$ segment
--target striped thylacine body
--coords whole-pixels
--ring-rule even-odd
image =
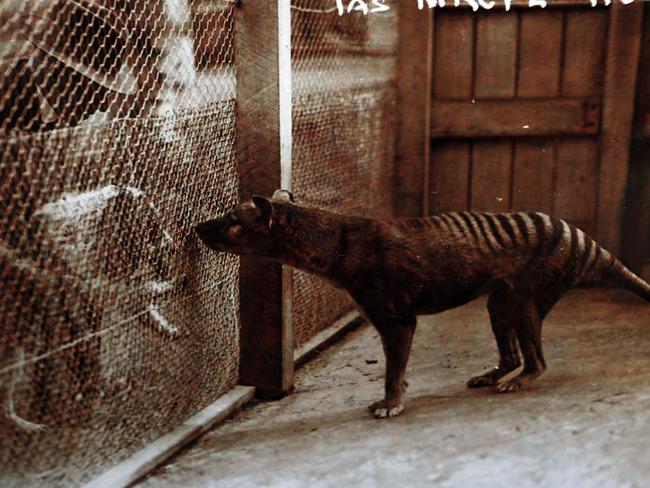
[[[398,415],[403,409],[401,400],[406,388],[404,374],[410,351],[417,315],[436,313],[462,305],[484,294],[488,294],[488,310],[499,353],[499,364],[488,372],[469,380],[468,387],[495,385],[499,392],[517,391],[535,380],[546,369],[541,340],[541,322],[569,288],[582,284],[612,283],[627,289],[650,301],[650,286],[634,274],[584,232],[562,221],[541,213],[503,213],[451,212],[430,217],[384,220],[345,216],[295,203],[288,192],[279,190],[272,199],[256,197],[223,217],[200,224],[195,229],[205,244],[215,250],[270,259],[319,275],[346,290],[380,334],[386,357],[385,398],[370,407],[378,418]],[[520,350],[524,367],[518,376],[497,384],[500,379],[521,365]]]
[[[611,282],[649,299],[650,291],[646,283],[627,269],[623,264],[582,230],[562,220],[556,220],[543,213],[531,212],[505,213],[467,212],[445,213],[426,218],[398,219],[399,227],[405,230],[421,231],[428,226],[436,237],[458,246],[467,253],[475,252],[471,259],[473,267],[482,263],[497,277],[501,276],[506,278],[518,272],[530,272],[536,270],[556,271],[559,279],[554,285],[568,288],[580,285],[600,284]]]

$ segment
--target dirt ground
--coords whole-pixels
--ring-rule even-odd
[[[595,290],[574,290],[558,304],[544,324],[544,345],[549,369],[530,390],[512,394],[498,394],[486,389],[468,390],[464,381],[496,363],[496,346],[492,338],[484,299],[440,315],[420,318],[408,372],[410,384],[403,415],[389,420],[374,420],[365,407],[382,395],[383,357],[379,340],[372,327],[363,326],[298,372],[295,393],[280,401],[253,404],[182,452],[141,484],[146,487],[381,487],[385,486],[502,487],[641,487],[650,486],[650,305],[625,291]]]

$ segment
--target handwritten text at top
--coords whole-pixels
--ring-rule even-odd
[[[385,3],[386,0],[336,0],[337,8],[339,15],[344,15],[345,13],[360,12],[364,14],[385,12],[390,10],[390,6]],[[496,6],[495,0],[411,0],[416,1],[419,9],[452,6],[457,7],[463,4],[470,6],[475,12],[481,8],[489,10]],[[547,6],[547,0],[528,0],[528,6],[544,8]],[[503,0],[505,10],[509,11],[511,6],[512,0]],[[613,0],[600,0],[604,6],[610,6]],[[590,0],[591,7],[598,6],[599,0]],[[631,4],[635,0],[618,0],[623,4]]]

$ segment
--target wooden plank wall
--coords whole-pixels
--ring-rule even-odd
[[[605,58],[609,12],[605,9],[571,8],[541,10],[523,9],[507,13],[494,11],[472,14],[461,9],[437,10],[434,19],[434,49],[432,93],[432,142],[428,197],[430,212],[471,209],[488,211],[515,210],[537,210],[561,217],[591,233],[596,231],[599,113],[605,74]],[[473,127],[468,119],[472,113],[480,123]]]

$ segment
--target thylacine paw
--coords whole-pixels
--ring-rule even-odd
[[[403,403],[388,402],[381,400],[370,405],[368,408],[373,414],[377,418],[389,418],[397,416],[403,412],[404,408]]]
[[[467,381],[468,388],[477,388],[491,386],[496,384],[497,380],[495,376],[489,373],[485,373],[487,374],[480,375],[472,378]]]
[[[512,393],[520,391],[522,389],[522,385],[515,379],[506,381],[497,385],[495,390],[499,393]]]
[[[539,372],[529,373],[522,373],[515,377],[507,381],[501,383],[497,385],[496,390],[499,393],[512,393],[517,392],[527,387],[539,377],[542,373],[542,371]]]

